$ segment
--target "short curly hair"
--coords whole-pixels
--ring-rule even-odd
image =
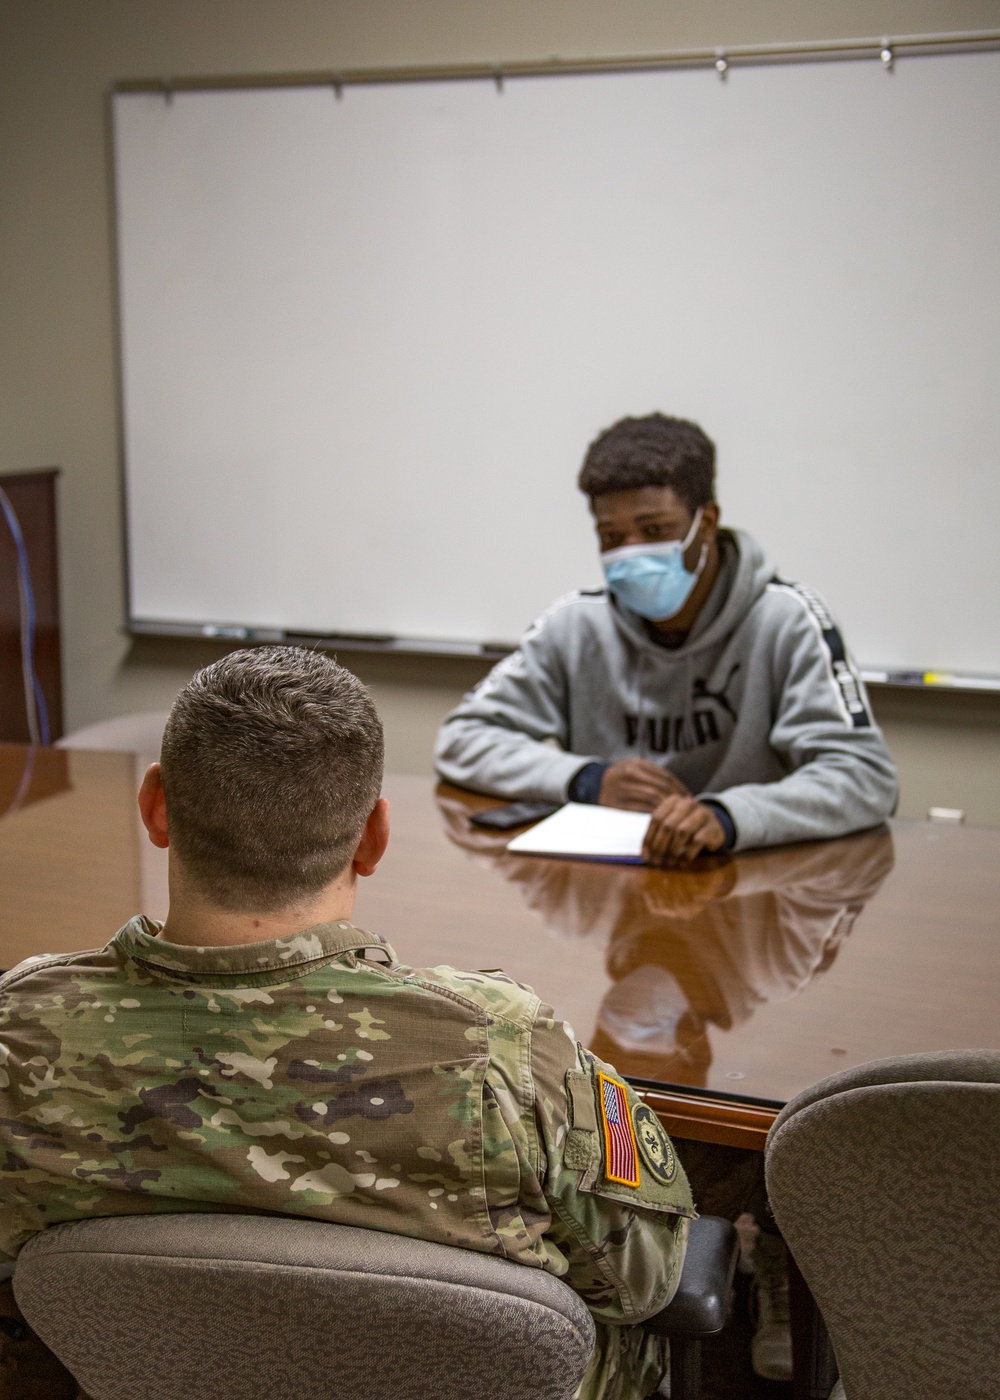
[[[380,792],[383,762],[383,728],[368,691],[354,675],[320,652],[298,647],[267,646],[235,651],[196,674],[175,700],[163,737],[161,765],[170,840],[190,881],[216,904],[229,910],[275,910],[313,896],[347,867]]]
[[[578,479],[578,488],[591,499],[614,492],[653,486],[669,486],[692,512],[714,500],[715,446],[699,426],[689,421],[654,413],[640,418],[626,417],[601,433],[589,446]]]

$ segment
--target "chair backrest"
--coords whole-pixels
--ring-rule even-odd
[[[580,1382],[593,1348],[594,1324],[581,1298],[550,1274],[490,1256],[375,1231],[311,1221],[247,1215],[179,1214],[109,1218],[51,1227],[27,1243],[19,1256],[14,1282],[17,1301],[30,1325],[73,1373],[91,1400],[415,1400],[568,1400]]]
[[[826,1079],[788,1103],[769,1133],[766,1160],[768,1196],[782,1233],[817,1302],[829,1330],[848,1400],[983,1400],[1000,1395],[997,1354],[1000,1313],[1000,1051],[953,1051],[900,1057],[859,1066]]]

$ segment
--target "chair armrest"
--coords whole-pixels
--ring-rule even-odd
[[[695,1338],[712,1336],[721,1331],[726,1321],[729,1300],[739,1249],[737,1233],[731,1222],[720,1217],[706,1216],[692,1221],[682,1274],[676,1293],[668,1306],[641,1324],[645,1330],[657,1335]]]

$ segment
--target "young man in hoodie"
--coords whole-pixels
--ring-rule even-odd
[[[757,543],[741,530],[721,529],[714,493],[714,445],[696,424],[658,414],[618,422],[590,444],[577,484],[591,501],[607,588],[578,591],[558,601],[531,627],[520,644],[445,720],[437,740],[436,766],[443,779],[501,797],[597,803],[653,813],[643,854],[653,864],[686,865],[703,851],[735,850],[841,835],[877,824],[892,812],[896,798],[896,771],[836,623],[819,597],[805,586],[781,580]]]

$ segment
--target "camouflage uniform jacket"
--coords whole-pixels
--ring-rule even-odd
[[[559,1275],[583,1297],[598,1321],[620,1327],[655,1313],[671,1298],[679,1275],[693,1202],[664,1131],[628,1089],[636,1184],[617,1181],[604,1119],[601,1073],[613,1076],[530,991],[501,974],[401,966],[387,942],[341,921],[271,942],[233,947],[187,947],[160,940],[158,924],[137,916],[101,950],[29,959],[0,980],[0,1249],[11,1255],[47,1225],[94,1216],[161,1211],[262,1211],[370,1227],[503,1256]]]

